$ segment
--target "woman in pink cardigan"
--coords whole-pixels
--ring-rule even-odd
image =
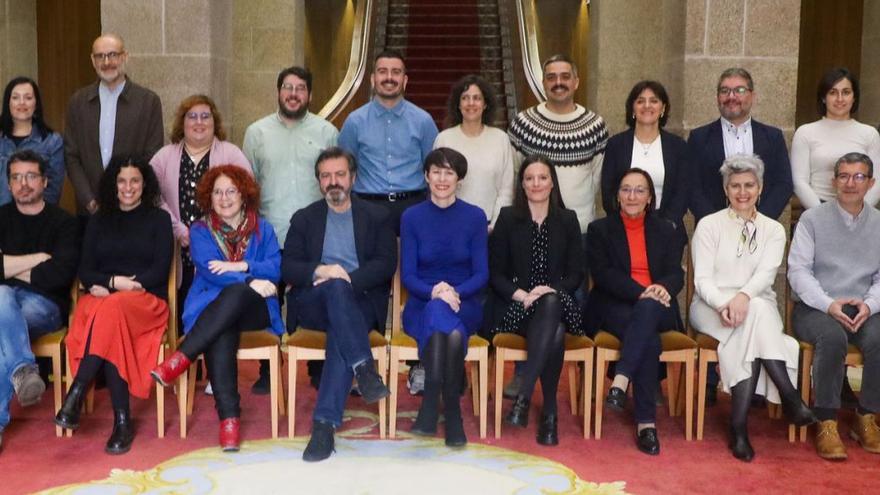
[[[181,264],[178,272],[179,276],[178,301],[184,301],[192,283],[194,268],[189,252],[189,225],[204,216],[195,197],[197,184],[208,169],[221,165],[234,165],[246,169],[252,176],[252,168],[246,157],[238,147],[227,141],[220,113],[211,97],[199,94],[186,97],[177,108],[170,138],[171,144],[164,146],[153,157],[150,162],[158,179],[162,198],[161,207],[171,214],[174,236],[181,246]]]

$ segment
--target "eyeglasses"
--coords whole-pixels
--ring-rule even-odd
[[[225,197],[229,198],[233,198],[239,195],[240,191],[235,188],[231,188],[224,190],[216,189],[212,191],[212,196],[216,198],[221,198]]]
[[[42,178],[42,174],[30,172],[22,174],[23,173],[14,173],[10,175],[10,182],[15,183],[21,182],[23,180],[29,183],[34,182],[39,179]]]
[[[199,113],[195,112],[186,112],[185,116],[187,120],[196,121],[209,121],[213,119],[213,116],[211,112],[203,112]]]
[[[303,93],[308,93],[308,88],[306,85],[302,84],[294,86],[294,85],[287,83],[280,85],[280,91],[288,92]]]
[[[625,196],[633,195],[637,197],[641,197],[647,195],[649,191],[645,188],[639,187],[631,188],[633,187],[624,186],[619,189],[619,193]]]
[[[734,94],[738,96],[744,96],[747,92],[751,91],[748,87],[744,86],[738,86],[733,88],[729,87],[718,87],[717,93],[722,96],[728,96]]]
[[[839,173],[834,177],[839,183],[844,184],[848,183],[852,179],[855,183],[860,184],[871,178],[871,176],[861,173],[850,174],[848,173]]]
[[[99,63],[106,60],[111,62],[115,62],[126,52],[109,52],[105,53],[94,53],[90,56],[95,63]]]

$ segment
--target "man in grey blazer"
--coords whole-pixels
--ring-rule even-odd
[[[163,144],[163,124],[160,98],[152,91],[136,84],[125,76],[125,65],[128,55],[124,47],[124,40],[118,34],[104,33],[94,41],[90,58],[99,80],[79,90],[70,98],[67,112],[64,141],[67,172],[76,193],[78,214],[83,215],[95,213],[97,206],[96,199],[99,179],[113,155],[151,157]]]

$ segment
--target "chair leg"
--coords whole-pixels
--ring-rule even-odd
[[[158,438],[164,438],[165,434],[165,392],[164,387],[157,382],[155,386],[156,390],[157,422]],[[161,364],[164,360],[165,354],[165,345],[160,345],[158,355],[157,364]]]
[[[61,354],[61,348],[60,344],[55,349],[54,347],[51,358],[53,369],[53,389],[55,412],[57,414],[61,407],[62,403],[62,386],[63,376],[61,370],[62,357]],[[55,428],[56,436],[60,438],[63,434],[62,428],[56,425]]]
[[[69,354],[65,358],[65,374],[66,390],[68,393],[72,385],[73,381],[72,373],[70,365]],[[65,433],[67,437],[72,437],[73,430],[67,429]]]
[[[570,398],[569,398],[571,413],[575,417],[578,413],[578,384],[576,367],[578,366],[576,362],[568,366],[568,372],[569,392]]]
[[[388,421],[389,427],[389,437],[393,439],[396,438],[397,406],[397,399],[399,375],[399,352],[395,347],[391,347],[389,358],[389,390],[390,388]]]
[[[592,394],[593,384],[593,349],[589,349],[586,360],[584,360],[583,365],[584,366],[582,375],[583,381],[582,397],[580,406],[583,411],[583,418],[584,438],[589,440],[590,436],[591,414],[590,402]]]
[[[186,391],[187,397],[187,415],[192,415],[195,399],[196,375],[196,366],[198,366],[198,357],[189,368],[188,373],[188,378]]]
[[[495,408],[494,415],[494,434],[496,439],[501,438],[501,425],[502,419],[501,414],[503,399],[503,382],[504,376],[505,352],[503,348],[496,348],[495,357],[495,391],[494,404]]]
[[[709,360],[705,350],[699,353],[699,363],[697,393],[697,414],[696,437],[699,442],[703,439],[703,433],[706,403],[706,389],[708,364]]]
[[[607,363],[604,349],[597,348],[596,353],[595,388],[596,388],[595,411],[595,425],[594,430],[596,440],[601,439],[602,431],[602,426],[604,403],[604,382],[607,369]]]
[[[292,439],[295,435],[296,396],[297,380],[297,370],[299,361],[296,350],[293,346],[289,346],[288,349],[288,409],[288,438]]]
[[[480,438],[485,439],[487,434],[488,382],[488,348],[484,348],[481,352],[480,358],[478,362],[479,368],[479,406]],[[472,387],[474,386],[472,381]]]
[[[802,352],[801,381],[801,396],[803,401],[808,405],[811,403],[811,369],[813,357],[813,350],[805,350]],[[805,442],[807,435],[807,427],[805,426],[799,429],[800,442]]]
[[[387,399],[383,398],[378,402],[379,424],[380,439],[385,439],[387,434]],[[386,348],[383,347],[379,353],[378,360],[378,368],[383,381],[388,384],[387,372],[388,368],[388,357]]]
[[[685,395],[685,423],[686,431],[685,433],[686,441],[692,441],[693,419],[693,403],[695,360],[696,351],[689,351],[684,365]]]
[[[178,409],[180,424],[180,438],[185,439],[187,435],[187,385],[189,380],[188,375],[190,374],[188,367],[179,378],[177,390],[178,398]]]
[[[286,403],[284,391],[283,380],[283,374],[284,361],[280,349],[277,351],[278,355],[278,371],[277,375],[278,383],[278,393],[277,395],[278,399],[277,403],[278,411],[279,415],[286,415]]]
[[[279,408],[275,406],[279,403],[279,395],[278,379],[280,371],[279,366],[279,349],[275,347],[269,358],[270,366],[270,409],[271,413],[270,417],[271,421],[272,439],[278,439],[278,419]]]
[[[678,412],[676,408],[676,402],[678,390],[678,383],[680,378],[681,368],[681,364],[677,363],[667,362],[667,395],[668,399],[669,415],[673,417],[678,415]]]

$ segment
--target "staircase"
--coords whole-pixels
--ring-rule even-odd
[[[446,106],[451,87],[462,76],[475,73],[481,75],[494,86],[497,93],[496,105],[498,109],[493,125],[506,130],[508,112],[502,60],[502,42],[498,0],[389,0],[385,48],[399,50],[406,58],[408,81],[406,98],[430,113],[441,130],[447,113]]]

